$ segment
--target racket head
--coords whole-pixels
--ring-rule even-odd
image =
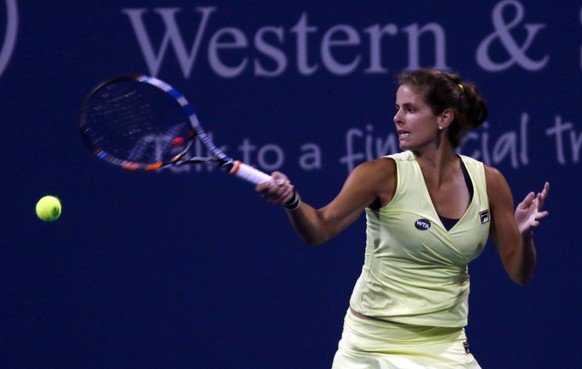
[[[179,162],[189,150],[199,133],[203,131],[198,122],[194,109],[181,94],[163,81],[144,75],[122,75],[107,80],[99,84],[87,95],[82,104],[79,125],[81,135],[85,144],[94,155],[112,164],[131,170],[156,170]]]

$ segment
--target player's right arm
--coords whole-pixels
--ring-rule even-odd
[[[396,172],[394,160],[383,158],[361,164],[355,168],[347,178],[338,195],[328,204],[322,208],[316,209],[306,203],[301,203],[297,209],[287,212],[291,223],[299,236],[308,244],[322,244],[339,234],[359,217],[366,207],[378,207],[386,205],[391,199],[396,185]],[[270,184],[265,183],[257,185],[257,189],[267,201],[276,204],[281,204],[289,200],[293,193],[293,187],[285,175],[275,171],[272,175],[274,181]]]

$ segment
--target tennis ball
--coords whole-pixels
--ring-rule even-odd
[[[51,196],[44,196],[37,202],[36,207],[36,213],[38,217],[42,220],[46,222],[51,222],[56,220],[60,217],[62,209],[61,202],[57,197]]]

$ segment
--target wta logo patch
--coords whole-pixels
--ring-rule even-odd
[[[419,219],[415,221],[415,224],[414,224],[417,229],[423,231],[428,230],[431,226],[431,222],[427,219]]]

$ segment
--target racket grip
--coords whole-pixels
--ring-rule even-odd
[[[230,169],[229,173],[249,182],[254,184],[258,184],[272,180],[271,176],[244,163],[238,160],[233,162],[232,168]]]

